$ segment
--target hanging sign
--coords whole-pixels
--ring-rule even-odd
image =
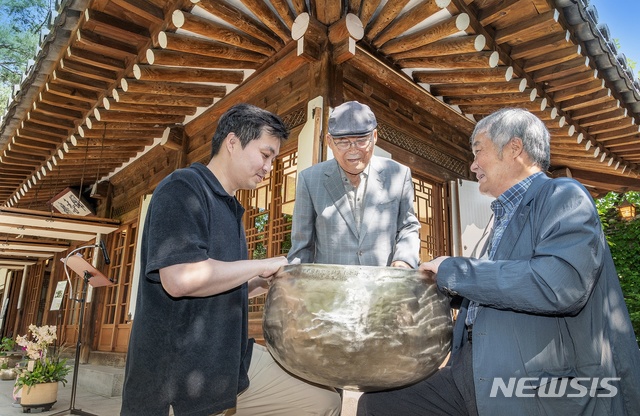
[[[58,282],[55,290],[53,299],[51,304],[50,311],[55,311],[60,310],[61,304],[64,297],[65,289],[66,289],[67,281],[63,280]]]
[[[59,213],[77,215],[83,216],[94,215],[88,203],[82,199],[78,197],[77,192],[70,188],[66,188],[49,201],[53,209]]]

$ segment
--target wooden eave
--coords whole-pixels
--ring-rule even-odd
[[[592,9],[581,0],[423,0],[390,1],[346,0],[285,1],[241,0],[86,0],[62,2],[33,66],[29,68],[0,126],[0,205],[47,208],[48,199],[66,187],[90,186],[121,170],[147,149],[160,145],[179,152],[172,130],[181,129],[189,138],[210,128],[211,120],[235,102],[250,100],[253,94],[321,59],[322,48],[330,48],[332,62],[345,74],[346,94],[368,101],[389,120],[395,117],[416,137],[437,149],[451,148],[452,156],[467,164],[472,160],[465,143],[477,120],[504,106],[519,106],[535,112],[552,131],[551,170],[569,172],[598,196],[608,191],[640,190],[640,92],[632,71],[621,61]],[[346,19],[362,24],[361,37],[344,29]],[[300,35],[292,29],[306,15],[310,27]]]
[[[56,254],[69,250],[72,244],[81,244],[95,239],[98,234],[107,235],[119,228],[119,221],[95,217],[84,217],[73,215],[48,213],[33,210],[2,207],[0,211],[0,234],[2,238],[0,242],[0,268],[14,269],[33,264],[40,260],[51,258]]]

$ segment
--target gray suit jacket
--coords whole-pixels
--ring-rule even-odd
[[[414,195],[410,169],[392,160],[373,156],[370,162],[370,169],[360,233],[358,233],[336,160],[325,161],[302,171],[298,178],[292,228],[292,246],[288,254],[289,262],[298,259],[303,263],[387,266],[397,260],[403,260],[414,268],[418,266],[420,243],[418,232],[420,225],[414,213]]]
[[[507,227],[493,259],[448,258],[440,264],[437,278],[439,287],[444,291],[463,296],[464,300],[454,328],[452,360],[456,359],[457,354],[466,338],[464,322],[469,298],[482,304],[473,327],[473,364],[475,388],[479,415],[640,415],[640,354],[613,262],[596,209],[587,191],[576,181],[566,178],[552,180],[542,176],[535,179]],[[495,387],[495,379],[499,378],[507,385],[513,376],[518,380],[528,377],[527,384],[534,387],[523,390],[534,397],[524,398],[508,397]],[[540,398],[539,394],[562,390],[560,383],[552,378],[572,380],[587,390],[587,394],[571,387],[566,391],[580,397],[562,397]],[[616,380],[603,383],[602,377],[621,378]],[[598,378],[595,391],[590,391],[594,378]]]

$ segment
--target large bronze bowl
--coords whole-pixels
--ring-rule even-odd
[[[385,267],[308,264],[286,265],[276,274],[266,299],[263,323],[264,335],[267,347],[276,360],[287,370],[300,377],[316,383],[355,391],[376,391],[407,385],[425,378],[437,370],[451,349],[452,321],[449,299],[437,289],[434,279],[427,273],[414,270]]]

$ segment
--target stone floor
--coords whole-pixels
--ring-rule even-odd
[[[104,397],[88,391],[78,384],[76,392],[75,404],[73,410],[78,410],[98,416],[114,416],[120,413],[121,397]],[[0,416],[7,416],[23,414],[23,410],[13,397],[13,381],[0,380]],[[52,415],[59,413],[63,415],[70,414],[71,382],[68,382],[64,387],[59,383],[58,400],[53,406],[51,410],[45,412],[40,409],[32,409],[29,413],[33,414]],[[68,381],[72,379],[72,375],[69,375]]]
[[[75,404],[72,410],[77,410],[98,416],[115,416],[119,414],[121,403],[121,397],[106,397],[91,392],[86,389],[79,383],[76,392]],[[0,380],[0,416],[9,416],[23,414],[23,410],[13,397],[13,381]],[[71,414],[70,409],[71,387],[72,374],[68,376],[69,383],[65,386],[59,385],[58,400],[53,406],[51,410],[45,412],[40,409],[31,409],[30,414],[53,415],[59,413],[63,415]],[[342,416],[355,416],[356,412],[357,402],[360,393],[344,391]]]

